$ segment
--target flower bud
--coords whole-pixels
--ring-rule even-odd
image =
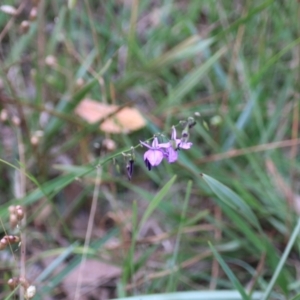
[[[6,248],[8,244],[8,241],[4,238],[3,237],[0,241],[0,250],[2,250]]]
[[[134,147],[131,147],[130,152],[131,153],[122,153],[123,157],[126,158],[127,162],[126,166],[127,176],[129,180],[131,180],[133,172],[133,167],[135,159],[135,156]]]
[[[16,214],[18,221],[21,221],[24,217],[24,212],[22,208],[18,208],[20,209],[17,209]]]
[[[25,294],[26,295],[24,295],[26,299],[31,299],[35,296],[36,292],[36,287],[32,285],[31,285],[26,289]]]
[[[6,109],[2,109],[0,115],[0,120],[3,122],[7,121],[8,117],[8,113]]]
[[[17,236],[9,235],[7,235],[3,237],[0,241],[0,250],[1,250],[5,249],[8,245],[9,244],[18,243],[20,240],[21,239]]]
[[[85,80],[83,78],[79,78],[77,79],[75,85],[76,83],[76,88],[79,89],[83,87],[85,83]]]
[[[222,121],[222,120],[221,116],[217,115],[213,116],[210,120],[210,124],[213,126],[217,126],[221,125]]]
[[[116,148],[116,144],[112,139],[106,138],[102,141],[102,146],[106,148],[105,149],[109,152],[111,152],[115,150]]]
[[[8,210],[10,214],[15,214],[16,208],[16,207],[12,205],[8,207]]]
[[[23,34],[27,33],[30,27],[30,22],[27,20],[23,20],[20,25],[20,32]]]
[[[18,219],[16,215],[15,214],[11,214],[9,218],[10,227],[13,229],[17,226],[18,222]]]
[[[105,139],[100,139],[94,142],[93,145],[94,154],[97,156],[103,155],[110,152],[114,151],[116,148],[116,144],[113,140],[108,138],[103,138]]]
[[[29,17],[30,20],[32,21],[36,20],[37,16],[37,14],[38,12],[36,7],[33,7],[30,12]]]
[[[15,287],[17,287],[19,283],[19,279],[14,277],[14,278],[9,279],[7,283],[10,289],[13,290],[17,288]]]
[[[8,236],[3,237],[10,243],[18,243],[20,240],[21,239],[17,236],[10,235]]]
[[[37,146],[39,143],[41,138],[43,137],[44,133],[42,130],[38,130],[34,132],[30,139],[30,141],[33,146]]]
[[[37,146],[39,143],[39,138],[37,136],[33,135],[30,139],[30,144],[31,142],[32,146]]]
[[[195,122],[194,118],[190,117],[189,116],[188,121],[189,128],[191,128],[196,125],[196,120]]]
[[[128,179],[131,180],[133,172],[133,167],[134,161],[133,159],[129,159],[129,161],[128,161],[126,166],[127,174]]]
[[[188,122],[182,132],[181,137],[182,142],[187,142],[189,138],[189,127],[190,129],[189,124]]]
[[[21,277],[20,276],[19,281],[23,288],[24,287],[26,290],[29,286],[29,284],[27,280],[25,279],[27,278]]]
[[[57,65],[57,61],[55,56],[51,55],[48,55],[45,59],[45,61],[46,65],[50,67],[55,67],[53,66]]]
[[[12,118],[12,122],[15,126],[19,127],[17,126],[20,126],[21,121],[19,117],[15,116],[13,116]]]

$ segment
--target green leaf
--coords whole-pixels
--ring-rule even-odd
[[[201,174],[201,175],[204,180],[215,194],[221,200],[237,212],[241,213],[252,225],[259,229],[260,229],[259,223],[255,215],[251,209],[239,196],[226,186],[221,183],[215,179],[205,174]]]

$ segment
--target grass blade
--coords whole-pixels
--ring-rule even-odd
[[[236,291],[226,290],[221,291],[197,291],[185,292],[181,292],[162,294],[144,295],[140,295],[126,298],[112,299],[115,300],[242,300],[240,293]],[[261,300],[262,292],[254,292],[252,295],[252,300]]]
[[[163,103],[159,108],[159,110],[162,110],[167,107],[165,106],[172,102],[172,106],[173,105],[179,104],[180,100],[188,93],[198,84],[200,79],[201,79],[220,57],[224,54],[226,49],[222,48],[217,52],[202,65],[200,67],[196,68],[193,70],[186,76],[184,78],[176,88],[169,94],[168,99],[167,101],[161,102]]]
[[[178,228],[178,233],[176,239],[175,246],[173,251],[173,255],[171,261],[171,268],[175,267],[176,266],[179,250],[182,233],[184,225],[184,220],[186,216],[188,205],[190,198],[192,186],[192,181],[188,181],[187,185],[186,192],[181,214],[180,221]],[[175,291],[178,283],[177,281],[178,281],[176,276],[177,272],[172,272],[168,280],[167,290],[168,292]]]
[[[230,269],[226,263],[219,254],[210,242],[209,245],[213,253],[224,271],[229,278],[232,283],[239,292],[241,295],[243,300],[250,300],[250,297],[249,297],[239,281],[238,280],[234,274]]]
[[[262,299],[262,300],[266,300],[268,299],[273,288],[276,282],[276,281],[282,270],[289,254],[291,250],[291,249],[300,233],[300,218],[299,218],[296,226],[286,247],[277,266],[272,278],[266,290],[263,298]]]
[[[163,199],[164,197],[168,192],[172,186],[176,179],[176,175],[174,175],[163,187],[159,192],[153,199],[148,206],[140,222],[139,226],[139,230],[141,229],[143,225]]]

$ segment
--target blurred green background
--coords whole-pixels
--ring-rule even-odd
[[[24,276],[37,290],[34,299],[109,299],[128,296],[143,300],[141,294],[172,293],[157,299],[300,299],[299,226],[300,201],[299,118],[300,2],[293,0],[252,1],[248,0],[68,0],[2,0],[0,7],[0,172],[0,205],[1,237],[8,234],[21,236],[22,244],[0,250],[1,299],[27,298],[17,288],[11,293],[7,282],[10,278]],[[170,135],[172,126],[176,124],[180,138],[181,128],[179,122],[193,116],[198,123],[190,131],[191,150],[179,150],[179,160],[173,164],[164,163],[148,171],[143,161],[144,148],[138,142],[150,139],[157,133],[164,142]],[[119,134],[99,126],[109,119],[119,127],[117,113],[104,116],[104,107],[131,108]],[[8,206],[21,204],[27,217],[14,229],[10,227]],[[126,166],[131,146],[135,147],[135,159],[132,181],[127,180]],[[93,99],[100,109],[82,106],[88,99]],[[92,119],[95,111],[104,118],[93,124]],[[146,122],[137,126],[139,116]]]

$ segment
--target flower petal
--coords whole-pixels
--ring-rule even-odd
[[[156,166],[160,164],[163,159],[164,156],[162,151],[160,150],[148,150],[144,155],[144,161],[148,160],[151,165],[152,166]]]
[[[149,171],[151,170],[152,166],[147,158],[146,160],[145,158],[145,163]]]
[[[172,126],[172,130],[171,137],[172,140],[176,140],[176,130],[174,126]]]
[[[166,142],[168,143],[161,143],[158,145],[160,149],[161,148],[169,148],[171,146],[170,142]]]
[[[190,149],[193,144],[194,143],[188,142],[180,142],[178,146],[179,148],[186,149]]]
[[[141,144],[146,147],[150,149],[159,149],[160,147],[160,143],[159,145],[158,140],[156,136],[153,140],[152,145],[151,147],[149,144],[148,144],[144,142],[140,141]]]
[[[156,136],[153,140],[152,144],[152,148],[156,149],[159,148],[159,145],[157,137]]]
[[[181,143],[182,143],[181,139],[177,139],[175,140],[176,148],[179,148]]]
[[[178,158],[178,153],[173,147],[169,147],[168,150],[168,162],[171,163],[175,162]]]

